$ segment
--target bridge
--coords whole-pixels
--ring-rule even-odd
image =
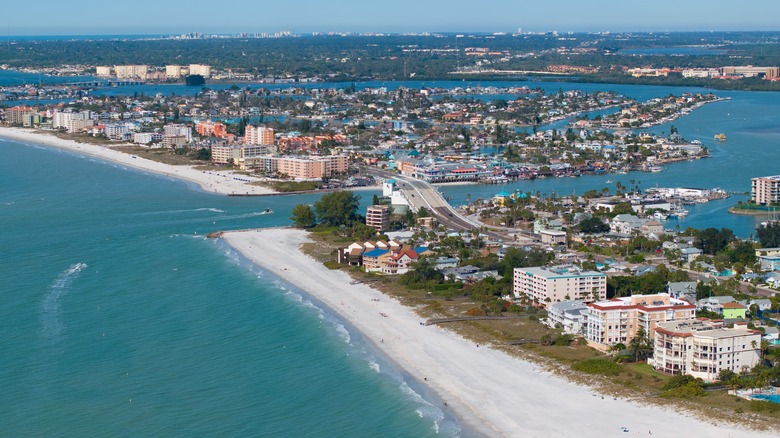
[[[63,85],[78,87],[91,87],[89,88],[104,87],[122,86],[131,85],[145,85],[147,82],[140,80],[88,80],[90,81],[67,82],[60,84]]]

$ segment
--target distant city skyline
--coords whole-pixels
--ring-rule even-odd
[[[422,1],[400,0],[390,3],[342,0],[337,3],[308,0],[299,0],[293,3],[238,0],[223,3],[201,0],[178,2],[144,0],[116,3],[92,0],[85,0],[76,4],[57,0],[38,0],[34,11],[20,1],[3,4],[3,19],[0,23],[0,35],[104,35],[131,34],[144,35],[193,33],[224,34],[290,31],[296,33],[327,32],[369,32],[392,33],[417,32],[516,32],[520,27],[524,32],[669,31],[780,31],[780,2],[773,0],[761,0],[748,3],[730,2],[657,0],[651,4],[611,0],[588,2],[569,0],[527,3],[514,0],[495,0],[477,4],[460,0],[432,0]]]

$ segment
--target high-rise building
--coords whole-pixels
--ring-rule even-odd
[[[269,145],[274,144],[274,129],[263,126],[250,126],[252,125],[246,127],[246,130],[244,140],[244,144],[258,144]]]
[[[166,65],[166,71],[165,69],[166,77],[166,78],[171,79],[178,79],[182,77],[182,67],[178,65]]]
[[[751,180],[752,190],[752,202],[762,205],[768,205],[780,202],[780,175],[772,176],[754,178]]]
[[[670,374],[690,375],[708,381],[718,380],[719,373],[724,369],[737,373],[752,369],[760,361],[761,331],[748,329],[747,323],[736,323],[731,329],[721,321],[711,321],[706,319],[668,322],[658,324],[653,339],[654,355],[649,362],[658,371]]]
[[[514,268],[514,287],[513,291],[516,298],[527,297],[536,305],[547,308],[550,304],[567,300],[577,300],[588,302],[606,298],[606,274],[593,271],[585,271],[569,267],[561,268],[528,267],[528,268]]]
[[[189,75],[200,75],[206,78],[210,78],[211,69],[210,65],[194,64],[189,64]]]
[[[111,67],[109,66],[96,66],[96,76],[101,77],[110,77],[111,75]]]
[[[390,207],[387,205],[374,205],[367,207],[366,220],[365,218],[366,225],[373,227],[379,232],[381,232],[388,229],[389,225]]]
[[[666,292],[652,295],[637,295],[590,303],[586,322],[587,326],[586,337],[590,346],[602,350],[606,350],[617,344],[627,345],[637,334],[640,328],[644,329],[646,335],[652,340],[658,323],[673,321],[690,321],[695,319],[696,306],[684,300],[672,298]]]

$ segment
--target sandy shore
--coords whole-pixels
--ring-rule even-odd
[[[224,238],[226,242],[256,264],[280,276],[318,299],[360,331],[400,367],[420,382],[433,389],[464,424],[486,436],[561,437],[649,436],[664,437],[695,436],[720,437],[755,437],[776,435],[742,430],[734,425],[722,424],[716,419],[708,423],[668,409],[600,395],[589,388],[580,386],[546,372],[536,365],[483,346],[478,346],[441,327],[420,325],[421,319],[409,308],[363,284],[351,285],[349,276],[343,272],[330,270],[298,250],[300,244],[309,241],[305,231],[286,229],[267,229],[255,231],[225,233]]]
[[[197,170],[190,166],[175,166],[146,159],[115,150],[110,147],[76,142],[71,140],[66,140],[47,134],[43,131],[6,127],[0,127],[0,136],[20,142],[50,146],[120,164],[127,167],[155,173],[185,180],[197,184],[205,191],[222,195],[237,194],[251,194],[255,195],[276,193],[267,187],[248,184],[244,181],[260,181],[256,178],[243,175],[235,175],[230,171],[208,172]]]

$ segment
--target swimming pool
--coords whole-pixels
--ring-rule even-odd
[[[780,394],[757,394],[752,396],[753,399],[760,400],[764,400],[769,401],[780,404]]]

